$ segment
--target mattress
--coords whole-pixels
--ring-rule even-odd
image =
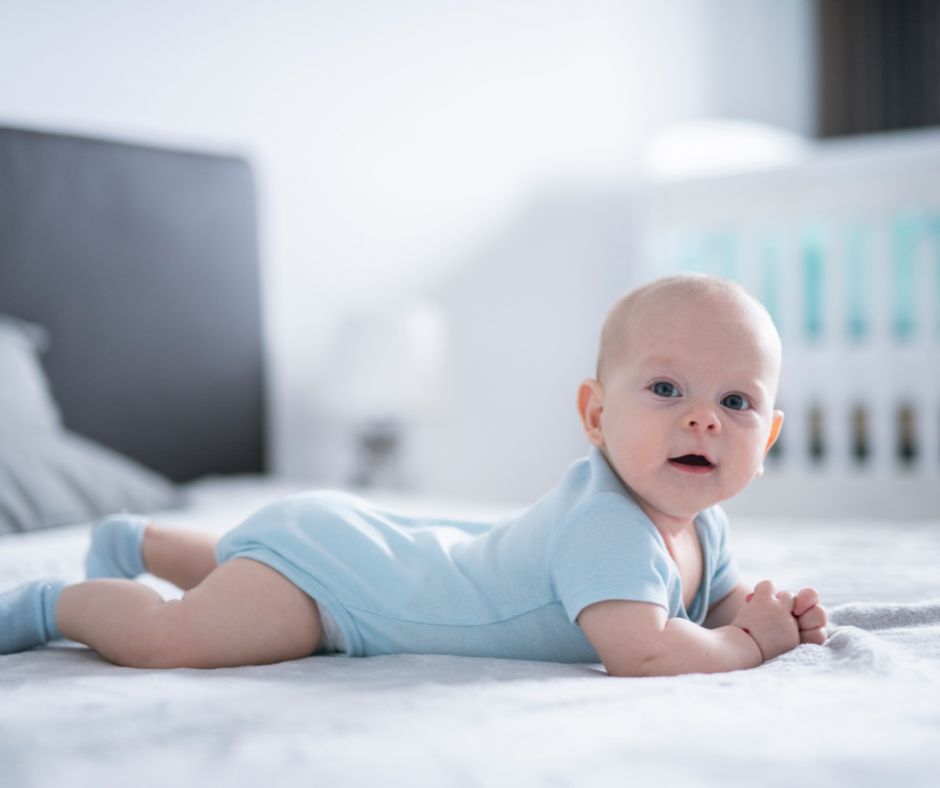
[[[0,658],[0,786],[249,785],[569,786],[646,785],[934,785],[940,758],[940,521],[830,520],[733,519],[732,544],[745,577],[754,582],[769,577],[781,588],[816,587],[833,620],[825,646],[804,645],[755,669],[721,674],[647,678],[611,678],[599,664],[570,664],[430,655],[399,655],[362,658],[326,654],[277,665],[211,670],[145,670],[113,666],[82,645],[66,641]],[[259,477],[205,479],[187,487],[188,507],[154,514],[161,523],[222,533],[264,504],[301,489],[296,484]],[[46,574],[79,581],[90,523],[0,537],[0,590]],[[385,495],[375,499],[413,513],[496,518],[512,511],[507,506]],[[142,580],[170,598],[182,593],[164,581],[146,575]]]

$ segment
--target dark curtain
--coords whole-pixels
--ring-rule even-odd
[[[819,137],[829,137],[940,125],[940,0],[817,0],[819,89],[818,96]]]

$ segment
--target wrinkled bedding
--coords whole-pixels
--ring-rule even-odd
[[[755,582],[768,576],[779,587],[815,586],[832,616],[831,636],[824,646],[802,646],[754,670],[722,674],[615,680],[600,666],[423,655],[356,658],[330,654],[272,666],[214,670],[152,671],[115,667],[80,645],[64,641],[25,653],[0,657],[0,786],[296,785],[525,786],[689,785],[693,786],[936,785],[940,762],[940,522],[764,520],[731,519],[733,545],[745,577]],[[0,537],[0,590],[45,574],[79,581],[89,524]],[[206,480],[190,487],[191,507],[159,514],[161,522],[222,533],[259,506],[297,488],[264,480]],[[418,512],[498,517],[506,508],[385,497],[385,502]],[[148,575],[143,580],[169,597],[181,592]]]

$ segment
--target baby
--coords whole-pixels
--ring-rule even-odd
[[[0,594],[0,653],[10,653],[63,637],[86,644],[115,664],[145,668],[205,668],[272,663],[336,651],[354,656],[410,652],[597,663],[615,677],[727,671],[757,666],[803,643],[823,644],[827,617],[814,589],[779,593],[768,579],[752,589],[741,581],[729,546],[727,518],[716,504],[737,494],[762,472],[762,461],[779,434],[784,414],[773,409],[781,357],[780,339],[766,310],[734,282],[697,275],[683,275],[654,281],[627,294],[614,305],[603,327],[596,377],[581,384],[577,406],[590,447],[587,457],[572,464],[556,487],[527,509],[497,523],[404,516],[347,493],[324,491],[301,494],[267,506],[218,540],[204,533],[164,528],[135,515],[115,515],[96,524],[86,562],[89,581],[66,586],[61,580],[39,580]],[[155,590],[130,580],[147,571],[184,589],[183,599],[165,601]]]

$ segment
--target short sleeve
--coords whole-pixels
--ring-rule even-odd
[[[653,528],[637,505],[620,495],[611,493],[595,496],[571,511],[562,522],[548,553],[548,569],[555,593],[563,606],[570,623],[575,624],[581,609],[596,602],[612,599],[649,602],[669,610],[669,592],[670,573],[666,553],[653,532]]]
[[[734,589],[739,580],[739,569],[730,549],[730,541],[729,537],[730,527],[728,517],[721,508],[717,506],[709,510],[711,517],[708,530],[712,543],[712,552],[715,557],[714,567],[710,581],[709,599],[715,602],[719,601]]]

